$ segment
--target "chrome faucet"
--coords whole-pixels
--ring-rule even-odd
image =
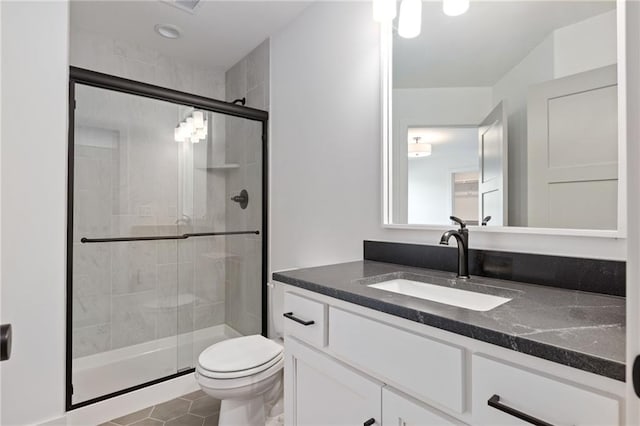
[[[454,216],[450,216],[450,219],[460,225],[460,229],[446,231],[442,236],[440,242],[441,245],[449,245],[449,239],[452,237],[456,238],[458,251],[458,269],[457,278],[470,278],[468,264],[468,230],[465,223],[460,219]]]

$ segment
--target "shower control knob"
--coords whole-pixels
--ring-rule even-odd
[[[239,203],[241,208],[244,209],[247,207],[249,200],[248,192],[244,189],[239,193],[241,194],[231,197],[232,202],[233,201]]]

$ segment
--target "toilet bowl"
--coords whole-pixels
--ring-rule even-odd
[[[281,414],[282,404],[278,402],[282,397],[282,375],[284,358],[282,345],[259,335],[251,335],[226,340],[210,346],[199,355],[196,371],[196,378],[203,391],[213,397],[221,400],[219,426],[264,426],[268,415],[272,417]]]

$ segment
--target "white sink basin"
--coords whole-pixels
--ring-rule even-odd
[[[512,299],[464,290],[436,285],[404,279],[394,279],[380,283],[368,285],[369,287],[400,294],[454,306],[476,311],[488,311],[497,307],[511,300]]]

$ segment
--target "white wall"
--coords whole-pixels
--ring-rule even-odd
[[[345,2],[315,3],[304,11],[296,21],[272,38],[271,171],[271,271],[353,260],[362,258],[362,239],[372,239],[437,244],[441,231],[387,229],[382,226],[381,183],[381,165],[379,27],[372,21],[370,4]],[[482,232],[471,233],[470,247],[537,253],[615,259],[625,259],[625,241],[616,239]]]
[[[51,2],[2,2],[2,74],[2,153],[1,193],[2,197],[2,323],[11,322],[14,328],[13,358],[2,365],[2,425],[32,424],[62,415],[64,407],[66,190],[68,43],[68,1]]]
[[[271,213],[270,250],[272,270],[335,262],[361,258],[362,240],[381,224],[380,161],[380,111],[379,50],[378,31],[371,18],[371,5],[367,3],[335,2],[317,2],[309,7],[291,24],[271,39]]]
[[[434,126],[475,125],[480,123],[490,111],[491,103],[491,87],[453,87],[449,88],[427,88],[405,89],[393,89],[394,124],[401,125],[407,123],[412,126]]]
[[[553,36],[551,35],[546,38],[521,61],[500,79],[493,88],[493,105],[503,100],[507,111],[508,131],[508,155],[509,159],[508,192],[508,210],[509,214],[508,223],[512,226],[527,226],[527,113],[526,109],[528,88],[534,84],[554,79],[553,70],[553,61],[554,49]]]
[[[589,70],[611,65],[617,62],[616,48],[617,44],[616,35],[616,9],[572,25],[561,28],[554,31],[554,77],[558,78]]]

